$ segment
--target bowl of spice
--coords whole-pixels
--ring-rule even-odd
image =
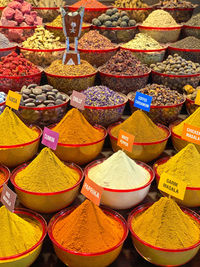
[[[20,90],[24,85],[35,84],[40,84],[41,79],[42,75],[42,70],[35,65],[29,61],[21,54],[18,55],[16,52],[12,52],[12,53],[6,56],[1,58],[0,63],[0,90],[6,93],[10,90],[15,91],[20,91]]]
[[[86,90],[89,87],[93,86],[94,84],[97,71],[91,64],[84,60],[81,60],[80,64],[78,65],[66,65],[62,64],[62,60],[56,60],[52,62],[50,66],[45,69],[45,73],[47,77],[48,83],[59,90],[62,91],[67,94],[70,94],[73,90],[80,91]]]
[[[159,183],[160,177],[164,172],[178,180],[185,182],[187,185],[184,197],[184,199],[182,200],[175,198],[174,199],[177,203],[183,206],[190,207],[200,207],[200,184],[199,180],[200,162],[200,155],[194,144],[188,144],[188,145],[171,158],[167,157],[168,158],[163,158],[157,161],[154,165],[154,172],[155,170],[157,184]],[[167,193],[160,192],[164,195]]]
[[[38,155],[31,163],[26,163],[18,167],[12,172],[11,181],[14,187],[20,201],[24,206],[32,210],[42,213],[50,213],[55,212],[64,208],[71,204],[77,196],[79,192],[80,184],[83,178],[83,173],[80,167],[74,164],[70,164],[60,161],[54,153],[48,148],[44,148]]]
[[[98,29],[99,33],[103,35],[109,39],[114,43],[128,42],[129,41],[134,38],[137,28],[136,21],[130,19],[126,11],[121,11],[116,8],[112,8],[114,9],[108,9],[105,13],[101,14],[98,18],[93,19],[92,23],[93,25],[93,29]]]
[[[59,41],[59,37],[54,37],[54,34],[50,32],[43,27],[42,26],[38,26],[35,30],[34,34],[25,41],[24,41],[20,47],[20,51],[24,56],[26,58],[34,64],[43,67],[49,66],[54,60],[58,59],[62,59],[65,49],[65,44],[63,44]]]
[[[32,211],[24,209],[15,209],[14,212],[10,212],[4,205],[0,209],[0,222],[2,226],[0,231],[1,237],[1,243],[2,245],[0,251],[0,264],[3,266],[7,266],[14,267],[18,266],[23,267],[31,266],[38,257],[41,251],[43,242],[45,238],[47,230],[47,226],[45,221],[42,216]]]
[[[7,107],[0,116],[0,163],[6,166],[11,167],[15,167],[31,159],[37,153],[39,145],[40,138],[42,134],[42,130],[38,127],[33,126],[27,127],[18,117],[12,110]]]
[[[112,123],[113,123],[119,120],[123,114],[125,107],[126,104],[128,100],[126,96],[120,93],[114,91],[105,86],[93,86],[95,87],[90,87],[86,90],[82,92],[82,93],[86,95],[85,107],[84,106],[85,109],[81,111],[85,118],[93,125],[98,124],[106,127]]]
[[[51,125],[53,123],[57,123],[63,118],[67,111],[67,106],[69,101],[69,97],[65,94],[58,91],[58,90],[47,84],[42,86],[37,86],[33,84],[28,85],[30,86],[23,86],[21,90],[22,97],[19,108],[16,113],[20,118],[25,123],[29,125],[33,124],[42,127]]]
[[[183,121],[179,120],[176,121],[170,125],[172,136],[172,140],[173,146],[176,151],[179,151],[183,149],[190,142],[183,139],[182,138],[183,129],[185,124],[187,124],[195,127],[200,128],[200,122],[199,118],[200,114],[200,108],[199,108],[187,118],[184,120]],[[195,144],[196,147],[199,152],[200,152],[200,146],[199,144]],[[191,134],[192,136],[192,133]]]
[[[65,42],[66,38],[63,31],[62,19],[61,15],[58,15],[52,22],[46,23],[45,28],[49,31],[53,33],[55,37],[59,37],[61,42]],[[84,36],[82,35],[84,34],[90,30],[91,26],[91,24],[83,22],[82,25],[81,33],[80,37]],[[73,42],[73,38],[71,37],[69,37],[69,42]]]
[[[1,198],[1,193],[3,189],[3,185],[8,183],[10,176],[10,170],[5,166],[0,164],[0,196]]]
[[[80,39],[78,43],[78,50],[80,54],[81,59],[86,61],[92,65],[98,67],[102,65],[108,61],[113,55],[115,55],[118,49],[118,46],[117,46],[111,42],[108,38],[102,35],[96,30],[90,30],[90,31],[84,34]],[[71,48],[74,49],[74,44],[70,44]]]
[[[0,34],[0,58],[6,56],[12,52],[14,52],[15,51],[17,47],[15,43],[11,43],[6,36],[4,36],[1,32]]]
[[[158,84],[162,84],[172,89],[172,90],[176,90],[180,92],[181,93],[183,93],[183,87],[188,84],[194,87],[197,87],[199,83],[200,79],[200,65],[199,63],[195,63],[191,61],[188,61],[177,54],[167,56],[167,59],[162,62],[154,64],[151,64],[150,66],[152,70],[152,78],[153,82]]]
[[[178,40],[182,27],[183,26],[176,23],[176,22],[171,15],[167,12],[163,10],[155,10],[150,14],[142,24],[138,26],[138,28],[141,33],[145,33],[149,35],[154,39],[159,42],[162,43],[176,42]]]
[[[108,129],[108,134],[109,134],[112,147],[113,151],[115,152],[121,149],[117,144],[119,132],[121,129],[130,134],[134,136],[134,141],[132,149],[132,152],[125,151],[128,156],[133,159],[144,162],[149,162],[159,157],[159,156],[164,150],[166,146],[168,140],[171,134],[169,129],[166,126],[154,124],[152,120],[141,110],[137,110],[127,119],[121,123],[120,122],[110,125]]]
[[[39,14],[35,11],[33,11],[33,8],[31,4],[23,0],[17,0],[9,3],[8,3],[7,7],[3,10],[0,21],[0,32],[4,34],[11,42],[15,42],[19,43],[24,41],[34,33],[34,29],[39,25],[42,25],[42,18],[37,15]]]
[[[198,110],[199,105],[195,104],[195,100],[197,96],[198,92],[200,89],[200,87],[195,88],[189,85],[187,85],[183,87],[184,93],[186,98],[186,102],[185,102],[187,113],[190,115],[196,111],[197,108]]]
[[[50,22],[54,20],[59,14],[59,9],[61,8],[56,6],[50,7],[43,7],[39,6],[37,7],[33,7],[33,10],[37,12],[40,17],[43,18],[43,22]],[[54,1],[43,1],[47,6],[48,4],[49,3],[53,3],[54,5]],[[62,1],[63,3],[64,6],[64,1]]]
[[[125,94],[129,93],[131,91],[135,91],[139,89],[144,87],[147,83],[151,70],[147,66],[142,64],[137,58],[133,56],[131,52],[123,50],[119,51],[112,57],[103,66],[99,67],[99,71],[102,84],[108,87],[113,90],[118,91]]]
[[[102,150],[105,139],[107,135],[107,130],[103,127],[98,125],[92,126],[85,118],[79,110],[74,108],[69,111],[61,121],[55,126],[51,128],[54,131],[59,133],[59,138],[57,147],[55,153],[59,159],[68,162],[72,162],[81,165],[85,164],[92,161],[99,155]]]
[[[54,247],[55,252],[59,259],[65,264],[74,267],[104,267],[108,266],[117,258],[128,235],[128,231],[125,219],[118,213],[109,209],[104,208],[100,208],[87,199],[79,207],[71,207],[56,214],[51,220],[48,226],[48,233]]]
[[[176,91],[169,88],[163,85],[153,84],[148,84],[146,87],[137,91],[138,92],[151,96],[152,96],[152,100],[150,108],[150,111],[145,113],[156,123],[160,123],[166,125],[168,125],[176,120],[182,109],[185,100],[184,96]],[[138,109],[134,107],[135,95],[137,94],[134,92],[130,92],[127,97],[128,97],[130,106],[132,113],[136,110]]]
[[[97,160],[89,164],[85,169],[85,176],[103,188],[103,192],[101,198],[101,204],[109,207],[113,209],[128,209],[140,203],[147,195],[149,191],[151,184],[154,179],[154,173],[152,169],[147,165],[141,162],[136,162],[130,158],[121,150],[106,159]]]
[[[142,205],[134,209],[130,214],[128,218],[128,226],[131,232],[133,243],[135,248],[143,258],[153,264],[163,266],[182,266],[189,261],[198,253],[200,245],[200,216],[193,211],[186,208],[180,208],[172,198],[163,197],[153,204]]]
[[[191,19],[184,24],[183,29],[183,33],[187,36],[193,36],[197,38],[200,38],[200,13],[193,15]]]
[[[141,62],[141,63],[150,65],[151,64],[164,61],[163,60],[167,49],[168,48],[161,45],[149,35],[141,33],[138,33],[133,40],[121,45],[120,48],[122,50],[128,50],[132,52],[133,56],[137,57]]]
[[[100,2],[96,0],[89,0],[91,1],[85,0],[81,0],[77,2],[70,6],[68,6],[68,10],[73,12],[78,10],[81,7],[85,7],[84,15],[83,20],[88,23],[91,23],[93,19],[98,17],[99,16],[108,9],[111,7],[107,6]]]

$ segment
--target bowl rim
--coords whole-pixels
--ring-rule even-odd
[[[167,46],[162,48],[156,49],[143,50],[139,49],[133,49],[124,47],[120,45],[120,49],[125,50],[127,50],[133,52],[140,52],[144,53],[155,52],[153,53],[158,52],[166,51],[168,47]]]
[[[11,29],[23,29],[21,30],[26,29],[35,29],[38,27],[36,26],[41,26],[43,25],[31,26],[20,26],[22,27],[18,26],[4,26],[0,25],[0,29],[8,29],[6,30]]]
[[[184,78],[195,77],[199,77],[200,75],[200,73],[192,74],[184,75],[186,74],[182,75],[178,75],[168,74],[157,72],[153,70],[152,69],[151,73],[159,76],[171,77],[174,78],[172,77],[177,78]]]
[[[128,225],[128,227],[131,233],[137,240],[138,241],[144,245],[156,250],[160,251],[171,252],[182,252],[190,250],[195,248],[200,245],[200,238],[199,241],[197,243],[187,248],[177,249],[169,249],[157,247],[150,244],[146,242],[136,235],[132,227],[132,220],[134,216],[146,210],[155,203],[148,203],[139,206],[132,210],[128,217],[127,223]],[[198,222],[199,225],[200,223],[200,217],[198,214],[191,210],[190,209],[181,207],[182,211],[186,214],[191,217]]]
[[[18,46],[20,50],[28,51],[35,52],[55,52],[60,51],[64,51],[67,49],[65,47],[53,49],[34,49],[26,48],[22,46]]]
[[[42,69],[39,69],[39,72],[34,74],[27,75],[21,76],[15,76],[1,75],[0,73],[0,79],[6,78],[9,79],[23,79],[30,78],[42,75],[43,71]]]
[[[172,156],[168,156],[163,158],[162,158],[156,161],[153,166],[153,169],[155,173],[156,179],[158,179],[159,182],[160,179],[160,175],[159,175],[157,170],[159,166],[164,164],[165,163],[171,158],[172,158]],[[200,189],[200,187],[187,186],[186,189],[187,190],[194,190],[199,191]]]
[[[144,26],[140,24],[139,26],[138,24],[138,28],[150,30],[156,30],[160,31],[158,30],[164,31],[162,30],[167,31],[177,30],[179,29],[180,31],[183,26],[183,25],[174,26],[170,27],[158,27]]]
[[[103,7],[93,8],[89,7],[91,8],[85,7],[85,11],[102,11],[106,10],[110,8],[114,8],[111,6],[107,6]],[[79,9],[79,7],[75,7],[71,6],[67,5],[69,6],[64,6],[66,7],[70,10],[68,11],[77,11],[75,10]]]
[[[66,166],[70,167],[75,170],[79,174],[79,178],[75,185],[74,185],[71,187],[60,191],[54,192],[43,193],[30,191],[27,190],[22,188],[16,184],[15,179],[17,174],[21,171],[25,169],[31,162],[27,162],[27,163],[22,164],[13,170],[11,175],[10,180],[13,186],[22,192],[25,193],[32,195],[43,196],[49,196],[56,195],[60,194],[65,193],[72,190],[78,186],[79,186],[82,181],[84,177],[84,173],[80,167],[74,163],[71,163],[63,162]]]
[[[144,163],[140,161],[135,161],[138,165],[142,167],[148,172],[150,176],[149,179],[144,185],[137,188],[127,189],[113,189],[105,187],[103,187],[103,190],[111,192],[121,193],[125,193],[138,191],[143,189],[149,186],[153,181],[155,177],[155,175],[154,171],[151,167]],[[88,175],[88,173],[90,170],[92,168],[100,164],[106,160],[108,158],[102,158],[104,159],[96,160],[90,163],[85,167],[84,172],[85,178],[86,176],[90,179]]]
[[[175,7],[177,8],[163,7],[156,7],[156,9],[161,9],[171,11],[193,11],[196,7],[185,8]]]
[[[45,69],[44,71],[45,75],[48,76],[58,78],[73,79],[82,78],[86,78],[94,76],[99,72],[97,71],[96,71],[90,74],[77,76],[65,76],[48,73]]]
[[[200,49],[189,49],[179,48],[173,47],[169,45],[168,48],[169,49],[176,51],[190,52],[200,52]]]
[[[11,256],[7,257],[0,257],[0,261],[13,260],[18,258],[19,257],[26,256],[24,255],[28,254],[38,247],[44,240],[46,236],[47,232],[47,224],[44,218],[39,214],[31,210],[26,209],[22,208],[18,208],[14,210],[14,213],[29,216],[33,218],[39,222],[42,228],[42,235],[38,242],[32,247],[29,249],[23,252],[16,255]]]
[[[141,78],[149,76],[151,73],[151,69],[146,73],[139,75],[128,75],[130,76],[126,75],[119,75],[108,73],[102,72],[99,67],[99,72],[100,76],[105,76],[117,78],[123,78],[127,79],[134,78]]]
[[[61,218],[68,215],[74,211],[78,206],[73,206],[59,212],[53,216],[48,225],[48,235],[53,244],[55,245],[64,251],[71,254],[79,256],[96,256],[103,255],[112,251],[116,249],[122,245],[126,239],[128,235],[129,230],[128,229],[126,220],[124,219],[122,215],[113,210],[110,209],[106,207],[103,207],[101,208],[103,212],[107,215],[111,216],[114,219],[120,223],[123,228],[123,234],[121,240],[113,247],[104,251],[93,253],[83,253],[69,250],[63,247],[55,240],[53,236],[52,229],[60,218]]]
[[[46,23],[45,28],[48,29],[48,28],[51,29],[63,30],[63,27],[59,26],[61,27],[57,26],[52,26],[47,24],[49,23]],[[86,24],[90,24],[86,26],[82,26],[82,28],[83,30],[88,29],[90,29],[92,25],[93,24],[88,23]]]
[[[164,142],[168,140],[171,135],[171,132],[169,128],[161,124],[156,124],[157,126],[165,131],[167,135],[164,139],[158,141],[150,142],[145,142],[147,143],[143,142],[139,143],[140,142],[134,142],[133,145],[150,145],[159,144]],[[118,139],[111,134],[111,130],[116,126],[122,123],[121,121],[110,125],[107,130],[108,132],[108,136],[109,134],[110,139],[114,139],[116,142],[117,140]]]
[[[185,24],[184,23],[183,28],[197,29],[200,30],[200,26],[192,26]]]
[[[188,102],[192,104],[195,104],[196,106],[195,101],[196,100],[189,99],[186,95],[186,102]]]
[[[137,23],[135,26],[121,27],[111,27],[101,26],[97,26],[92,24],[92,28],[95,29],[97,29],[102,30],[100,29],[107,30],[120,30],[118,31],[123,30],[128,30],[137,29]]]
[[[2,188],[4,184],[5,184],[9,181],[11,174],[11,172],[8,167],[2,164],[0,164],[0,171],[2,171],[5,175],[5,179],[1,185],[0,183],[0,190]]]
[[[179,135],[175,133],[174,134],[173,128],[182,122],[183,122],[183,120],[179,120],[181,119],[177,120],[169,125],[170,130],[171,128],[171,132],[172,138],[174,136],[175,137],[182,140],[188,142],[186,140],[182,139],[183,138]]]
[[[181,102],[176,104],[170,105],[165,105],[167,106],[162,105],[158,106],[152,105],[149,107],[152,109],[167,108],[172,108],[180,106],[184,104],[186,100],[185,98],[184,101]],[[131,94],[133,94],[133,92],[130,92],[127,96],[130,103],[131,104],[135,103],[133,102],[135,101],[130,98]]]
[[[18,46],[19,45],[14,45],[16,46],[12,46],[5,48],[0,48],[0,52],[8,51],[16,49]]]
[[[36,10],[58,10],[61,8],[59,7],[34,7],[31,9]]]
[[[126,8],[122,7],[124,8],[120,7],[115,7],[115,6],[112,8],[116,8],[120,10],[127,10],[134,11],[147,10],[153,10],[153,7],[151,6],[143,8]]]
[[[34,126],[29,126],[29,128],[34,130],[38,133],[38,137],[35,139],[29,142],[22,144],[13,145],[7,146],[1,146],[0,144],[0,149],[11,149],[18,148],[30,145],[40,140],[41,137],[43,133],[42,129],[38,126],[32,125]]]
[[[116,51],[120,48],[119,47],[117,44],[114,48],[102,49],[88,49],[78,48],[78,51],[86,53],[101,53],[99,54],[104,53]],[[74,51],[74,48],[72,44],[70,44],[70,48]]]
[[[107,132],[106,128],[100,125],[97,125],[97,124],[93,126],[95,129],[101,131],[99,130],[103,130],[104,135],[103,136],[100,140],[90,143],[80,144],[68,144],[58,143],[58,146],[69,147],[83,147],[97,144],[105,140],[106,136],[107,136]],[[57,125],[55,124],[50,126],[47,128],[51,129],[55,127]]]

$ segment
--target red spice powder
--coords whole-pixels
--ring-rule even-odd
[[[78,8],[82,6],[86,8],[105,8],[108,6],[104,5],[98,1],[96,0],[81,0],[77,2],[70,7],[76,7]]]

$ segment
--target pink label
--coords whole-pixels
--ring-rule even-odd
[[[58,142],[59,137],[59,133],[55,132],[51,130],[46,127],[44,127],[43,134],[42,142],[41,143],[46,146],[54,150],[56,150]]]
[[[84,110],[85,103],[86,97],[84,94],[78,92],[73,90],[71,97],[70,105],[75,107],[81,110]]]
[[[4,206],[5,204],[5,206],[8,210],[12,212],[14,211],[15,205],[17,194],[10,189],[5,183],[3,186],[3,188],[1,196],[1,201]]]

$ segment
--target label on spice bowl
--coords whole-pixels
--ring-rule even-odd
[[[141,109],[148,112],[150,111],[150,108],[152,100],[152,96],[147,95],[140,92],[136,92],[134,103],[134,107]]]
[[[129,152],[132,152],[132,150],[134,139],[135,137],[132,135],[122,130],[120,130],[119,133],[117,145],[123,149]]]
[[[67,65],[79,65],[80,63],[80,54],[75,52],[67,52],[67,53],[65,52],[63,59],[63,63]]]
[[[173,177],[172,177],[166,173],[163,173],[160,177],[159,186],[158,184],[158,189],[172,196],[177,198],[178,199],[183,200],[184,198],[187,185],[186,183],[180,180],[178,180]]]
[[[70,104],[70,105],[75,107],[76,108],[81,109],[79,110],[84,110],[85,103],[86,97],[87,96],[83,94],[73,90],[71,97]]]
[[[18,110],[19,108],[20,103],[22,95],[17,92],[16,92],[9,90],[6,100],[6,105],[13,109]]]
[[[46,146],[54,150],[56,150],[58,142],[59,137],[59,133],[55,132],[51,130],[46,127],[44,127],[42,141],[41,143]]]
[[[183,139],[192,143],[194,143],[200,145],[200,128],[198,127],[193,126],[185,123],[184,126],[182,135],[182,139]]]
[[[86,176],[84,182],[81,192],[83,195],[89,199],[95,204],[99,206],[100,204],[101,197],[103,192],[103,188],[102,187],[98,185]]]
[[[16,197],[17,199],[17,194],[10,189],[5,183],[3,186],[3,189],[1,195],[1,201],[4,206],[5,204],[5,206],[9,211],[13,212],[15,207]]]
[[[200,105],[200,90],[198,90],[197,95],[195,100],[195,104],[198,105]]]

